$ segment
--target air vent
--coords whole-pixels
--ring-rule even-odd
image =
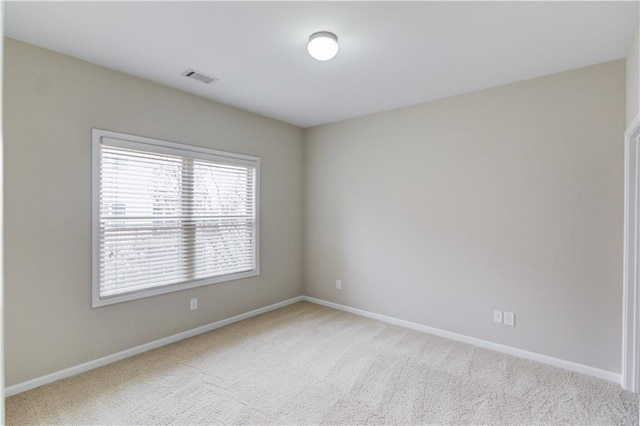
[[[203,83],[208,84],[212,82],[218,81],[219,79],[214,77],[210,77],[192,69],[188,69],[190,70],[185,71],[182,75],[192,79],[194,79]]]

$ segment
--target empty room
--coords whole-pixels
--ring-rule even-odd
[[[447,425],[451,424],[516,425],[637,425],[640,385],[640,10],[638,1],[581,2],[366,2],[213,2],[35,2],[5,1],[2,53],[2,264],[3,310],[0,414],[8,425],[55,424]]]

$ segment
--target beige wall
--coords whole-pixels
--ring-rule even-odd
[[[305,162],[305,294],[386,315],[615,372],[620,372],[623,211],[623,134],[625,126],[625,61],[621,60],[469,94],[313,128],[307,131]],[[516,328],[492,323],[493,309],[516,312]],[[335,289],[335,279],[342,279],[342,291]]]
[[[303,132],[297,128],[19,42],[6,40],[4,59],[5,198],[6,296],[6,382],[8,386],[147,342],[301,294],[302,188]],[[91,258],[91,159],[90,155],[92,127],[261,156],[261,276],[254,278],[230,282],[94,309],[90,308]],[[189,312],[188,303],[190,297],[199,297],[199,310]]]
[[[626,59],[626,82],[627,86],[626,103],[626,116],[627,118],[626,123],[628,127],[632,120],[637,116],[640,111],[640,26],[639,26],[632,44]]]

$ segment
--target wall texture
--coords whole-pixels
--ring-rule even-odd
[[[626,104],[626,123],[628,127],[632,120],[637,116],[640,111],[640,30],[640,26],[639,26],[632,44],[626,59],[626,83],[627,87]]]
[[[7,38],[4,55],[4,98],[6,297],[5,337],[6,386],[11,385],[144,343],[301,294],[303,131],[297,128],[19,42]],[[224,283],[95,309],[91,309],[91,131],[93,127],[253,155],[261,156],[261,276],[254,278]],[[189,312],[189,298],[198,296],[199,311]]]
[[[623,135],[625,127],[625,61],[620,60],[474,93],[309,129],[306,134],[305,171],[305,294],[386,315],[567,360],[613,372],[620,372],[623,214]],[[492,323],[493,309],[516,312],[516,328]],[[335,279],[342,279],[342,290],[335,290]]]

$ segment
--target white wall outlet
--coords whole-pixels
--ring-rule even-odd
[[[190,300],[190,310],[193,311],[198,309],[198,300],[197,298],[193,298],[191,299]]]
[[[342,284],[341,280],[336,280],[336,289],[341,290],[342,286]]]
[[[511,312],[504,312],[504,324],[507,325],[511,326],[515,326],[515,313]]]
[[[502,323],[503,321],[503,313],[502,311],[494,310],[493,317],[494,322],[498,323]]]

